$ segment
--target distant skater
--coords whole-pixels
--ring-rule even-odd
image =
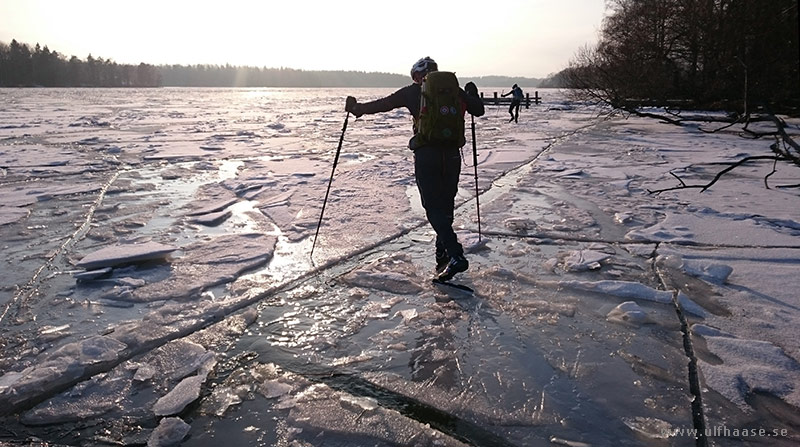
[[[509,95],[513,95],[511,104],[509,108],[509,112],[511,116],[509,122],[513,121],[518,123],[518,118],[520,105],[522,100],[524,99],[524,95],[522,89],[516,84],[514,84],[510,92],[501,95],[503,98]]]

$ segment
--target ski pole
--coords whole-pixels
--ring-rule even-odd
[[[310,257],[313,259],[313,254],[316,242],[319,232],[328,198],[334,174],[338,161],[348,121],[350,114],[348,111],[345,119],[340,138],[336,152],[330,177],[322,207],[312,246]]]
[[[478,182],[477,165],[477,153],[476,144],[475,127],[474,116],[471,115],[471,130],[472,134],[473,156],[474,175],[475,177],[476,200],[477,218],[478,225],[479,243],[481,240],[481,221],[480,217],[479,194]]]

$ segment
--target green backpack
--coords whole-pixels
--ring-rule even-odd
[[[417,123],[416,147],[431,143],[446,148],[461,148],[466,142],[464,134],[465,130],[464,107],[459,95],[459,84],[455,74],[451,72],[435,71],[427,74],[423,80],[421,88],[421,95],[420,114]]]

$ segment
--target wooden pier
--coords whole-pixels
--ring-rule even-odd
[[[493,92],[493,97],[489,98],[485,97],[483,92],[481,92],[480,95],[483,101],[484,105],[510,105],[512,101],[512,95],[508,95],[507,97],[503,97],[497,92]],[[525,99],[520,104],[525,106],[525,108],[529,108],[531,103],[538,105],[541,103],[541,98],[536,90],[532,99],[529,93],[525,93]]]

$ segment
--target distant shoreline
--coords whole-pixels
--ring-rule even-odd
[[[34,47],[12,40],[10,45],[0,42],[0,87],[83,87],[88,88],[103,87],[212,87],[281,88],[345,88],[402,87],[411,82],[408,75],[380,72],[368,72],[348,70],[305,70],[281,67],[277,68],[204,64],[186,65],[119,64],[110,59],[88,56],[84,61],[75,56],[67,57],[38,44]],[[479,85],[519,85],[523,88],[537,87],[548,79],[494,75],[484,76],[460,76],[461,84],[471,81]]]

